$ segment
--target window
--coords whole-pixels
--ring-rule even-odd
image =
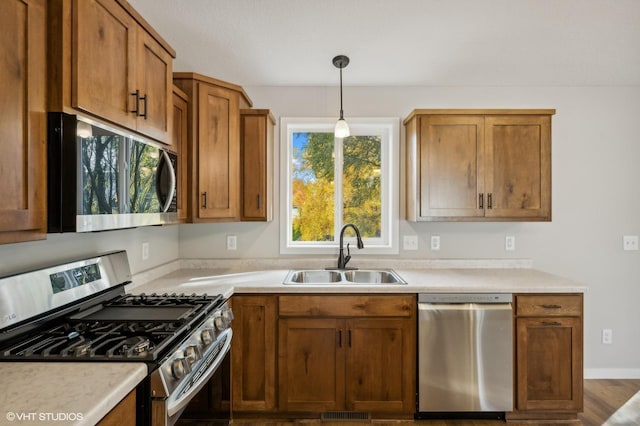
[[[398,118],[348,119],[352,136],[343,139],[335,138],[333,134],[335,119],[281,118],[282,156],[281,227],[281,253],[334,253],[339,243],[339,234],[343,224],[352,223],[359,228],[365,244],[364,253],[397,253],[398,214]],[[344,240],[351,240],[354,232],[348,229]]]

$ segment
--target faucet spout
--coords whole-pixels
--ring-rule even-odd
[[[357,240],[357,245],[358,249],[364,248],[364,245],[361,236],[360,232],[356,225],[349,223],[343,226],[340,232],[339,243],[340,243],[339,252],[338,262],[337,269],[346,269],[347,264],[351,258],[349,248],[349,244],[347,244],[347,254],[345,257],[343,246],[344,233],[347,228],[351,228],[355,231]]]

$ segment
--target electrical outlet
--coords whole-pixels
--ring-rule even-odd
[[[432,251],[436,251],[440,250],[440,236],[438,235],[431,235],[430,242],[430,247]]]
[[[403,239],[403,249],[406,250],[417,250],[418,248],[418,239],[417,235],[405,235]]]
[[[603,329],[602,332],[602,344],[612,344],[612,340],[613,336],[612,329]]]
[[[149,243],[147,242],[143,242],[142,245],[142,260],[148,260],[149,256]]]
[[[227,238],[226,246],[227,250],[237,250],[237,236],[233,235],[228,235]]]
[[[505,239],[505,251],[515,251],[515,236],[506,236]]]
[[[638,251],[639,249],[639,239],[637,235],[625,235],[627,236],[623,236],[623,249],[626,251]]]

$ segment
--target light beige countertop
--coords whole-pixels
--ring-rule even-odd
[[[125,288],[128,293],[149,293],[222,294],[226,297],[244,293],[415,293],[579,293],[587,291],[586,286],[565,278],[530,268],[530,263],[520,260],[478,261],[466,260],[435,265],[429,263],[424,268],[419,261],[399,262],[369,261],[353,262],[353,266],[363,269],[372,268],[392,268],[407,284],[385,284],[367,285],[329,284],[325,285],[309,284],[283,285],[289,269],[322,269],[332,265],[333,259],[316,261],[300,260],[293,261],[277,259],[270,262],[232,261],[224,260],[182,261],[175,264],[176,269],[156,278],[148,279],[144,276],[134,277],[133,282]],[[291,268],[282,268],[287,264],[291,264]]]
[[[133,389],[147,376],[147,368],[144,363],[98,362],[1,362],[0,366],[0,424],[7,425],[94,425],[107,414]]]

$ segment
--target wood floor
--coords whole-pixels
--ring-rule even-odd
[[[618,380],[609,379],[605,380],[584,380],[584,412],[579,415],[579,421],[567,422],[541,422],[531,423],[509,422],[509,426],[529,426],[533,424],[539,426],[581,425],[586,426],[600,426],[619,408],[630,398],[640,390],[640,380]],[[236,425],[289,426],[295,425],[306,426],[320,425],[325,426],[358,426],[362,425],[391,426],[404,425],[445,426],[492,426],[505,425],[505,422],[490,420],[438,420],[402,421],[374,420],[363,422],[323,422],[317,419],[310,419],[285,421],[234,419],[231,424]]]

